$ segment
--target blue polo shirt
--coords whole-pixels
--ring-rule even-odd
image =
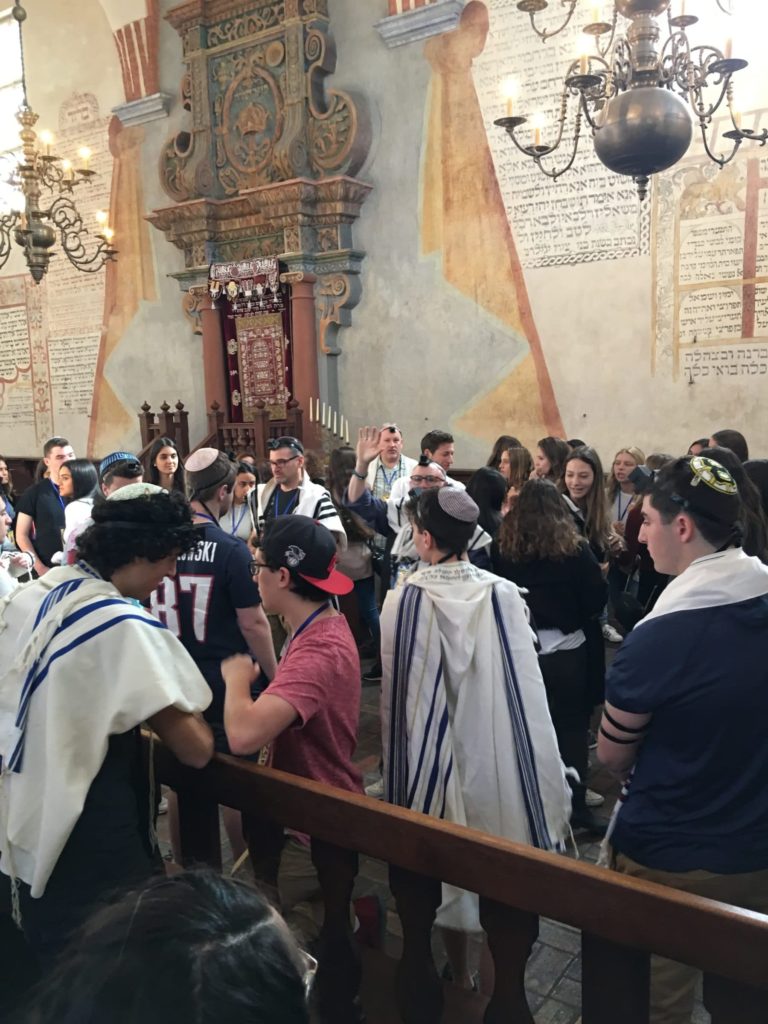
[[[768,869],[768,595],[738,603],[701,610],[673,612],[640,625],[626,637],[606,679],[606,700],[619,710],[652,716],[640,749],[626,800],[619,813],[612,839],[614,848],[646,867],[678,873],[699,869],[723,875]]]

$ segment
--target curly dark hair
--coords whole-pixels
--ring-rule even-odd
[[[513,506],[503,521],[499,536],[499,548],[505,557],[516,562],[528,562],[541,559],[560,561],[576,554],[585,541],[579,534],[572,517],[557,487],[551,480],[543,478],[532,478],[524,483]]]
[[[186,498],[177,492],[144,495],[129,499],[96,500],[91,513],[93,524],[77,538],[77,553],[105,579],[111,579],[114,572],[138,558],[144,558],[152,562],[159,561],[173,554],[181,555],[192,549],[200,541],[200,534],[192,519],[192,515]]]

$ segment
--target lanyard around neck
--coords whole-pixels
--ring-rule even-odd
[[[325,602],[305,619],[293,635],[290,642],[292,644],[305,629],[322,613],[331,607],[331,603],[330,600]]]
[[[51,480],[48,480],[57,498],[62,510],[65,510],[65,503],[61,496],[60,491],[57,485]]]
[[[242,522],[247,510],[247,500],[243,504],[242,510],[239,517],[235,523],[235,509],[237,507],[233,504],[231,509],[232,525],[230,532],[232,536],[235,536]]]

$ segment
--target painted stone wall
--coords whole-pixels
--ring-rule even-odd
[[[428,427],[447,427],[455,432],[459,465],[478,464],[499,432],[516,434],[529,444],[548,431],[594,442],[607,460],[620,445],[637,444],[647,450],[684,450],[692,439],[726,425],[738,427],[753,439],[756,454],[766,454],[764,397],[768,368],[768,165],[763,150],[748,150],[721,175],[694,148],[686,161],[662,177],[652,199],[640,214],[631,187],[614,177],[606,181],[587,158],[555,186],[510,153],[511,145],[491,121],[505,113],[497,86],[506,74],[525,75],[515,64],[525,46],[507,30],[515,5],[503,0],[468,3],[457,32],[389,50],[367,24],[356,0],[333,0],[332,13],[340,51],[347,55],[338,78],[364,83],[377,108],[378,128],[371,160],[361,174],[376,186],[361,216],[360,243],[367,252],[363,273],[363,299],[341,340],[340,372],[342,405],[353,424],[371,418],[397,418],[415,452],[418,438]],[[767,124],[768,91],[748,30],[735,33],[735,52],[754,61],[737,89],[746,128]],[[722,26],[715,24],[712,41],[724,40]]]

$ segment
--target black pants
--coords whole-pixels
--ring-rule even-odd
[[[540,655],[539,660],[545,686],[548,703],[562,759],[566,766],[576,769],[585,785],[588,766],[588,729],[591,710],[589,686],[587,645],[583,644],[575,649]]]

